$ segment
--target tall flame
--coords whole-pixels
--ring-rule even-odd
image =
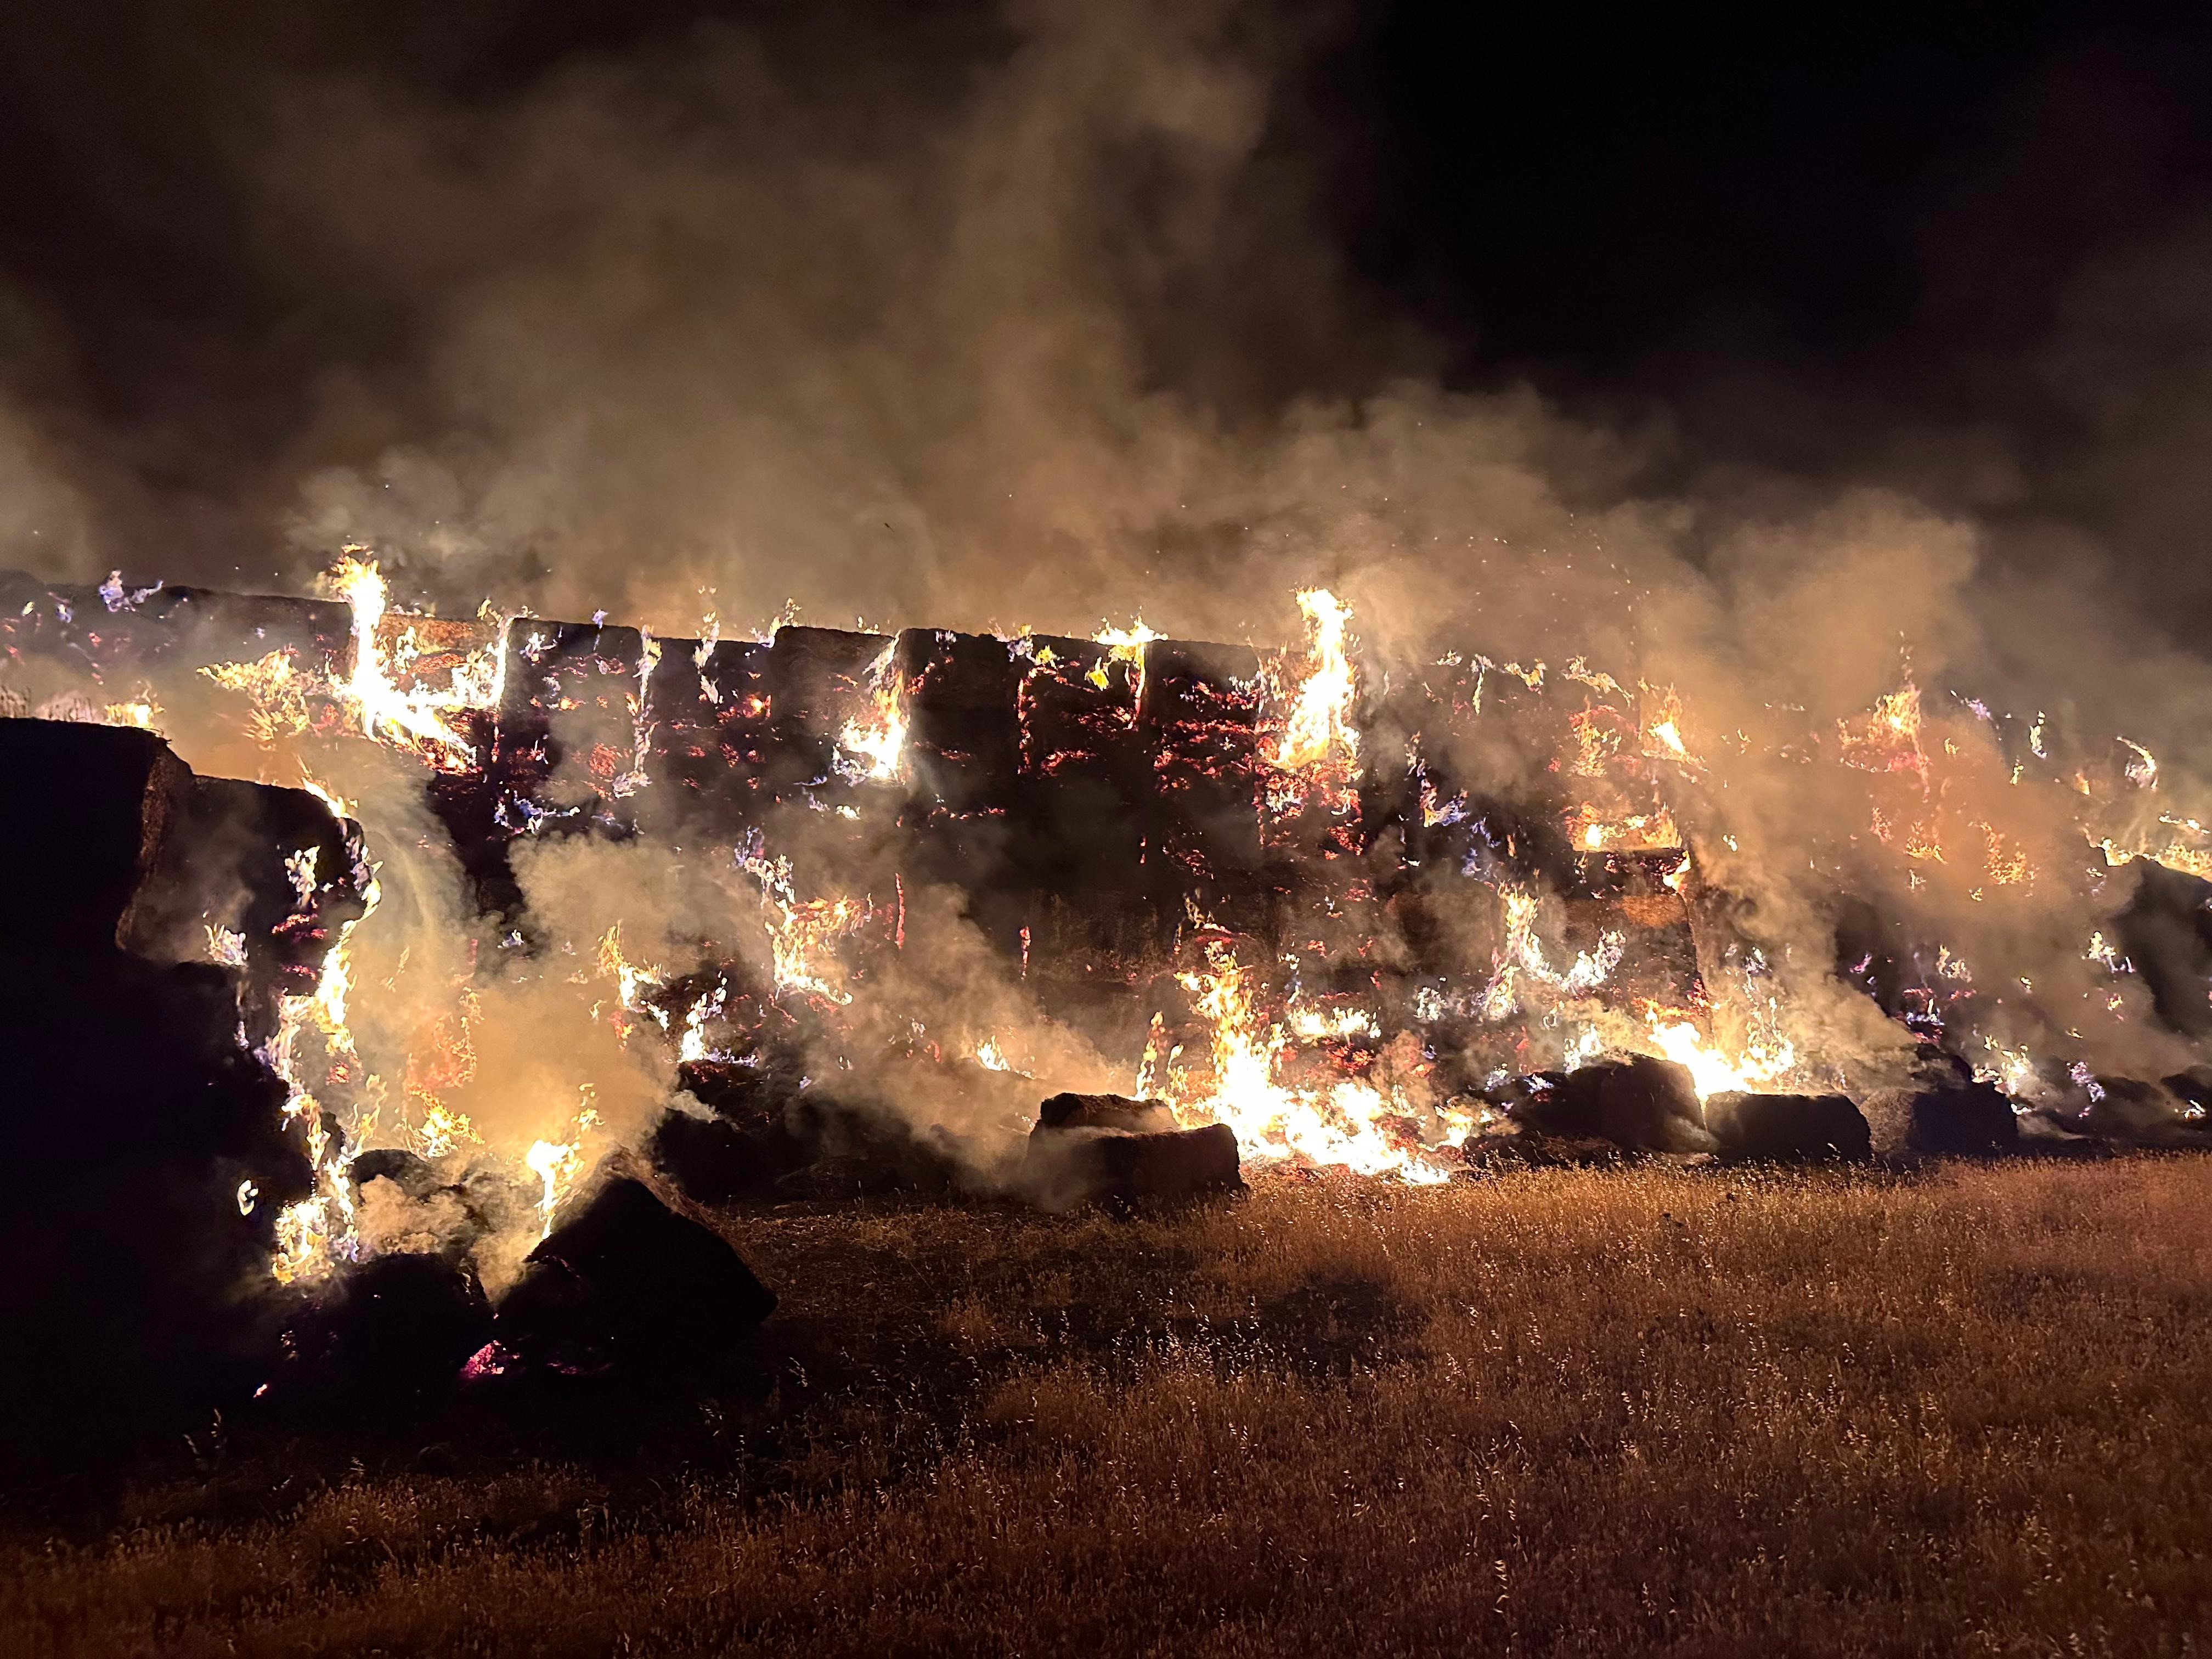
[[[1209,945],[1205,968],[1177,975],[1196,1012],[1212,1028],[1211,1066],[1201,1080],[1175,1065],[1175,1054],[1163,1065],[1152,1042],[1136,1084],[1139,1094],[1164,1091],[1182,1121],[1227,1123],[1245,1155],[1267,1161],[1292,1160],[1316,1165],[1342,1165],[1364,1175],[1389,1175],[1413,1184],[1437,1184],[1449,1179],[1450,1164],[1423,1145],[1413,1105],[1350,1075],[1310,1087],[1292,1087],[1279,1073],[1298,1046],[1291,1030],[1261,1017],[1253,975],[1224,944]],[[1370,1016],[1302,1016],[1293,1010],[1292,1030],[1314,1041],[1363,1033],[1372,1029]],[[1472,1129],[1472,1118],[1446,1112],[1441,1144],[1456,1146]]]
[[[499,653],[494,648],[481,659],[453,671],[452,686],[443,690],[398,687],[379,635],[387,610],[388,586],[375,561],[353,548],[327,579],[331,590],[350,607],[353,650],[350,671],[339,689],[365,735],[412,748],[441,770],[463,770],[475,766],[476,756],[471,742],[447,722],[447,715],[461,708],[486,706],[496,701]],[[420,652],[410,631],[403,630],[396,655],[404,660]]]
[[[904,686],[896,665],[896,640],[884,647],[867,670],[871,706],[866,714],[847,722],[837,737],[836,770],[850,781],[895,781],[900,775],[908,727],[904,707]]]
[[[1334,763],[1355,763],[1358,752],[1358,738],[1352,720],[1356,678],[1346,649],[1351,611],[1327,589],[1302,590],[1296,597],[1310,628],[1309,667],[1284,721],[1272,759],[1276,765],[1288,770],[1308,770]]]

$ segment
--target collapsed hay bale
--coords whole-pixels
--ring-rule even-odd
[[[702,1204],[726,1205],[773,1188],[778,1181],[803,1167],[808,1152],[778,1117],[740,1121],[724,1116],[672,1109],[664,1115],[646,1146],[654,1168],[668,1177],[685,1197]]]
[[[500,1346],[531,1364],[561,1372],[590,1371],[616,1365],[644,1369],[677,1368],[713,1362],[733,1350],[773,1311],[777,1301],[722,1237],[669,1207],[645,1182],[627,1176],[609,1179],[568,1213],[529,1255],[521,1277],[499,1305],[494,1330]]]
[[[280,1401],[343,1404],[351,1413],[404,1413],[453,1388],[465,1361],[491,1339],[494,1316],[479,1283],[466,1267],[431,1255],[398,1253],[345,1266],[318,1291],[313,1304],[289,1327],[282,1340],[283,1360],[271,1389]]]
[[[2125,1145],[2179,1149],[2212,1147],[2212,1131],[2208,1131],[2203,1110],[2162,1084],[2100,1074],[2081,1085],[2087,1102],[2066,1118],[2063,1127]]]
[[[1836,1160],[1862,1162],[1872,1157],[1870,1127],[1856,1105],[1845,1096],[1723,1092],[1705,1100],[1705,1125],[1723,1158],[1736,1161],[1795,1163]]]

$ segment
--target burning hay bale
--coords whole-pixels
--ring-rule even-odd
[[[1047,1098],[1039,1106],[1037,1125],[1039,1130],[1097,1129],[1127,1133],[1156,1133],[1173,1131],[1179,1127],[1167,1103],[1155,1099],[1135,1100],[1119,1096],[1064,1092]]]
[[[1723,1158],[1736,1161],[1792,1163],[1836,1160],[1863,1163],[1872,1156],[1869,1122],[1848,1097],[1837,1094],[1813,1095],[1724,1092],[1712,1095],[1705,1102],[1705,1122]]]
[[[2124,1146],[2212,1150],[2212,1126],[2207,1125],[2202,1108],[2177,1095],[2164,1084],[2107,1075],[2078,1078],[2072,1098],[2036,1109],[2036,1118],[2069,1134],[2087,1135]]]
[[[513,1362],[565,1375],[617,1367],[651,1371],[710,1364],[732,1352],[775,1310],[776,1300],[725,1239],[696,1220],[675,1212],[641,1180],[617,1174],[580,1199],[527,1256],[523,1274],[499,1304],[493,1333],[501,1356],[479,1357],[478,1372],[497,1372]]]
[[[1113,1096],[1062,1093],[1044,1100],[1027,1145],[1020,1184],[1048,1211],[1065,1211],[1095,1203],[1123,1211],[1149,1205],[1177,1203],[1243,1189],[1236,1134],[1224,1124],[1182,1130],[1164,1102]]]

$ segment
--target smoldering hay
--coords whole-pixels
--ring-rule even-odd
[[[578,63],[507,100],[449,100],[338,71],[293,74],[258,93],[261,143],[228,151],[275,283],[327,323],[333,344],[282,457],[225,458],[224,530],[253,544],[285,592],[343,568],[322,609],[231,623],[228,553],[24,396],[9,411],[11,549],[39,579],[11,590],[7,691],[25,711],[150,723],[204,773],[317,784],[364,829],[378,887],[273,1052],[323,1173],[293,1221],[284,1271],[308,1274],[366,1239],[343,1168],[365,1147],[501,1164],[545,1205],[722,1066],[781,1103],[822,1098],[919,1137],[982,1191],[1009,1182],[1026,1095],[1108,1088],[1166,1097],[1185,1121],[1229,1121],[1252,1157],[1437,1179],[1514,1125],[1512,1085],[1626,1050],[1683,1060],[1700,1085],[1869,1093],[1941,1048],[2067,1130],[2111,1122],[2118,1079],[2154,1090],[2138,1118],[2186,1129],[2202,1030],[2206,666],[2124,599],[2014,555],[2071,526],[1990,512],[1931,456],[1804,477],[1705,464],[1656,416],[1577,416],[1527,387],[1446,385],[1435,342],[1376,311],[1308,222],[1311,186],[1271,124],[1300,42],[1230,7],[1015,7],[955,77],[866,61],[863,89],[825,94],[741,30]],[[437,1218],[384,1206],[379,1237],[434,1237]],[[544,1218],[529,1205],[486,1269],[495,1279]]]

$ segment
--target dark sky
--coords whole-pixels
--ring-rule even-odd
[[[2212,21],[2202,9],[2103,5],[1620,6],[1548,3],[1252,8],[1248,26],[1279,62],[1260,160],[1295,179],[1296,215],[1340,267],[1327,344],[1272,359],[1263,343],[1291,325],[1257,306],[1252,338],[1222,333],[1229,369],[1188,352],[1158,368],[1229,401],[1348,389],[1415,361],[1454,387],[1528,378],[1590,419],[1669,422],[1683,469],[1756,464],[1813,477],[1871,471],[1978,512],[2069,517],[2126,549],[2153,585],[2203,564],[2204,488],[2188,484],[2212,333],[2199,241],[2212,199]],[[423,288],[349,277],[347,252],[272,211],[260,161],[301,141],[270,114],[276,89],[333,79],[385,90],[397,108],[497,114],[582,65],[682,51],[705,20],[732,19],[756,33],[780,76],[854,100],[951,100],[1009,49],[1018,30],[988,6],[696,5],[669,0],[403,0],[372,6],[295,3],[16,7],[0,29],[0,371],[38,453],[69,468],[111,539],[274,540],[301,475],[438,419],[398,368],[422,352]],[[379,386],[377,419],[337,435],[311,417],[337,370]],[[1957,456],[1984,441],[2032,480],[1987,485]],[[416,274],[420,285],[467,279],[464,263]],[[1265,249],[1222,256],[1224,287]]]

